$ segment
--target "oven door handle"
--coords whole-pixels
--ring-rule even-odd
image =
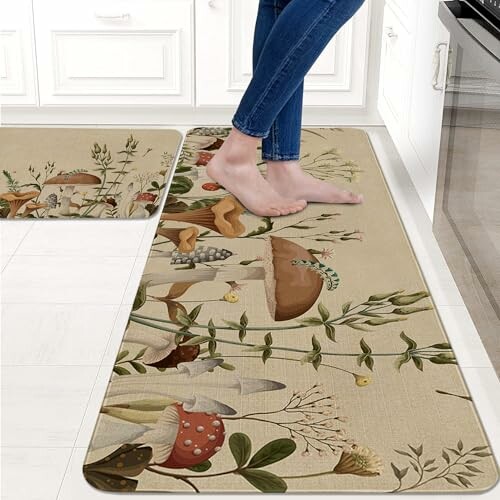
[[[447,74],[444,75],[443,79],[440,79],[441,71],[442,47],[448,47],[448,43],[442,42],[436,45],[434,56],[434,64],[435,70],[433,78],[432,87],[437,91],[442,91],[446,88],[444,83],[438,83],[447,80]]]

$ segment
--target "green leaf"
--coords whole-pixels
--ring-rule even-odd
[[[425,311],[432,310],[432,306],[427,306],[425,307],[401,307],[393,310],[392,312],[393,314],[402,315],[408,315],[417,313]]]
[[[405,468],[400,470],[395,464],[391,462],[391,466],[395,476],[396,476],[397,479],[402,480],[406,475],[408,471],[408,468]]]
[[[360,342],[360,346],[362,350],[364,353],[371,354],[372,352],[372,350],[368,345],[364,339],[363,337]]]
[[[461,487],[460,486],[460,484],[451,478],[449,477],[443,477],[447,482],[453,485]]]
[[[319,326],[323,324],[323,321],[319,318],[315,318],[311,317],[309,318],[305,318],[298,320],[298,323],[302,325],[303,326]]]
[[[417,457],[419,457],[422,455],[423,451],[423,445],[422,443],[419,447],[415,448],[410,445],[409,446],[410,449],[414,452]]]
[[[401,455],[406,456],[412,458],[414,457],[409,453],[405,451],[399,450],[393,450],[397,453]]]
[[[382,301],[388,298],[403,292],[403,290],[398,290],[398,291],[390,293],[386,293],[376,294],[369,297],[368,301],[371,302],[377,302]]]
[[[240,330],[241,327],[240,324],[237,323],[233,321],[223,320],[224,323],[232,329],[236,330]]]
[[[401,332],[400,337],[404,342],[408,345],[409,349],[413,350],[417,348],[417,344],[414,340],[409,337],[403,332]]]
[[[368,368],[372,371],[373,371],[374,362],[374,358],[373,357],[368,355],[368,356],[365,357],[365,363]]]
[[[216,336],[216,330],[213,322],[211,318],[208,323],[208,332],[210,336],[210,337],[215,338]]]
[[[198,316],[200,312],[203,305],[204,304],[200,304],[194,308],[189,314],[189,318],[191,319],[191,323],[194,323]]]
[[[182,325],[188,327],[192,326],[192,321],[190,316],[188,316],[185,312],[178,308],[177,307],[176,321]]]
[[[313,351],[318,353],[321,352],[321,346],[315,335],[313,335],[311,341],[312,339],[312,343]]]
[[[265,349],[262,353],[262,358],[264,365],[268,359],[272,356],[272,349],[268,348],[269,349]]]
[[[217,347],[217,345],[216,341],[212,341],[214,340],[210,341],[209,341],[208,345],[209,353],[211,356],[215,356],[216,351]]]
[[[416,367],[421,371],[423,371],[423,362],[421,358],[417,357],[412,357],[412,359]]]
[[[243,467],[248,461],[250,457],[251,453],[251,440],[246,434],[242,433],[235,433],[230,436],[229,441],[229,446],[232,454],[238,467],[239,468]]]
[[[357,324],[352,324],[348,323],[347,326],[353,329],[361,331],[368,332],[371,330],[361,325]]]
[[[430,361],[435,364],[457,364],[457,362],[453,355],[448,356],[441,354],[438,356],[436,356],[429,358],[429,362]]]
[[[350,309],[350,307],[352,303],[352,301],[348,302],[346,302],[346,303],[342,305],[342,312],[344,315],[348,313]]]
[[[146,302],[147,298],[147,283],[143,282],[141,282],[135,296],[132,308],[132,311],[136,311],[142,307]]]
[[[257,451],[248,464],[247,468],[262,468],[280,461],[293,454],[296,449],[296,444],[293,440],[286,438],[282,438],[270,442],[265,445],[259,450]]]
[[[209,460],[206,460],[206,461],[188,468],[188,470],[190,470],[194,472],[198,472],[200,473],[205,472],[211,468],[212,464]]]
[[[124,350],[119,353],[115,361],[115,363],[117,363],[129,355],[129,351],[128,350]]]
[[[271,346],[273,343],[272,335],[270,331],[269,333],[266,334],[264,338],[265,342],[265,343],[267,346]]]
[[[449,464],[450,462],[450,458],[448,454],[444,449],[442,452],[442,456],[445,461]]]
[[[248,319],[246,313],[247,312],[243,312],[243,313],[240,318],[240,326],[244,328],[246,328],[248,325]]]
[[[463,447],[464,448],[462,440],[459,440],[457,444],[457,448],[460,452],[463,451]]]
[[[140,363],[138,363],[135,361],[130,361],[131,366],[139,373],[143,374],[147,372],[146,368]]]
[[[330,313],[328,309],[321,303],[319,303],[318,308],[319,313],[323,321],[324,322],[325,322],[329,319],[330,315]]]
[[[148,348],[144,348],[142,349],[135,355],[134,360],[136,360],[142,358],[142,357],[147,349]]]
[[[194,185],[193,181],[189,177],[175,175],[172,180],[172,182],[169,191],[169,195],[179,195],[188,193],[192,189]]]
[[[234,365],[224,362],[219,365],[219,366],[222,370],[223,369],[230,371],[235,371],[236,369],[236,367]]]
[[[240,475],[246,479],[250,484],[263,493],[283,493],[287,491],[287,486],[286,482],[277,476],[269,472],[260,470],[249,469],[240,470]]]
[[[445,350],[447,350],[451,349],[451,345],[448,343],[440,343],[432,345],[429,347],[431,348]]]
[[[245,329],[240,329],[238,333],[238,335],[240,342],[243,342],[246,336],[247,332],[247,330]]]
[[[313,359],[312,362],[312,364],[316,371],[318,371],[319,367],[321,366],[322,360],[322,355],[320,354],[316,354]]]
[[[394,297],[389,298],[389,303],[390,301],[393,305],[400,306],[404,306],[411,305],[429,296],[428,292],[423,291],[412,294],[408,295],[398,295]]]
[[[324,325],[325,329],[325,333],[328,339],[336,343],[335,330],[334,326],[327,324]]]
[[[113,368],[113,372],[120,376],[125,375],[130,375],[131,373],[130,371],[125,368],[121,366],[116,366]]]
[[[411,354],[407,351],[397,360],[396,365],[398,369],[399,370],[402,366],[404,364],[408,363],[411,359]]]

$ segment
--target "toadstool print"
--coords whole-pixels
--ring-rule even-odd
[[[148,217],[151,213],[147,210],[146,206],[154,203],[158,196],[152,193],[145,192],[137,194],[134,200],[134,205],[130,217],[133,218],[144,218]]]
[[[63,186],[65,187],[61,200],[61,203],[59,211],[60,215],[71,215],[70,206],[71,208],[71,198],[74,192],[75,187],[81,185],[101,185],[101,180],[95,175],[83,172],[77,172],[75,173],[60,173],[57,175],[46,180],[44,185]]]
[[[163,213],[160,220],[169,220],[197,224],[217,232],[222,235],[229,238],[235,238],[241,235],[245,231],[245,227],[241,222],[239,218],[246,209],[231,195],[225,197],[218,202],[211,206],[199,209],[176,213]]]
[[[176,270],[163,273],[152,273],[143,275],[143,283],[152,286],[176,282],[231,281],[260,280],[264,282],[268,308],[271,315],[276,321],[283,321],[296,318],[308,311],[318,299],[323,286],[322,274],[318,272],[314,264],[319,262],[309,251],[296,243],[279,237],[270,237],[267,241],[266,253],[262,267],[251,267],[231,269],[221,268],[216,268],[185,270]],[[310,262],[310,266],[296,264],[303,261]]]
[[[35,191],[23,192],[16,191],[12,192],[7,192],[0,194],[0,198],[8,202],[9,206],[9,212],[6,218],[14,218],[17,214],[20,208],[26,203],[32,199],[37,197],[40,193],[39,191]]]
[[[158,228],[156,234],[168,239],[176,246],[179,252],[186,253],[193,251],[195,248],[197,238],[199,234],[199,230],[193,226],[183,228]]]
[[[109,416],[104,412],[103,417],[100,422],[101,431],[98,437],[92,442],[94,447],[98,448],[125,443],[147,445],[152,449],[151,464],[167,468],[189,468],[204,462],[221,450],[225,437],[225,430],[222,418],[216,412],[194,411],[188,411],[182,402],[173,402],[162,411],[157,421],[147,425],[129,422],[122,422]]]

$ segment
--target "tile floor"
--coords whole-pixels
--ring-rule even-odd
[[[0,222],[1,265],[1,322],[2,472],[1,499],[6,500],[87,500],[110,497],[91,488],[83,479],[81,469],[86,449],[120,343],[157,223],[157,218],[147,221],[101,221],[97,222],[34,221]],[[500,457],[500,384],[433,236],[430,222],[387,133],[384,128],[368,128],[372,141],[443,322],[453,344],[464,374],[496,453]],[[481,496],[486,499],[500,498],[500,485]],[[152,496],[137,494],[132,498],[141,500]],[[466,495],[456,494],[446,498],[465,499]],[[368,495],[349,495],[349,498],[368,498]]]

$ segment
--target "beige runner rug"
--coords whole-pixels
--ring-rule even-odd
[[[105,491],[208,492],[483,492],[497,482],[497,467],[476,412],[398,216],[366,134],[356,129],[303,129],[301,165],[314,176],[364,192],[366,202],[360,206],[310,205],[303,213],[281,218],[260,218],[246,213],[236,200],[206,176],[205,165],[227,136],[228,128],[197,128],[188,133],[173,182],[184,185],[195,179],[189,192],[174,191],[168,196],[83,469],[87,482]]]
[[[182,134],[176,130],[116,129],[27,128],[12,128],[0,127],[0,218],[15,219],[64,219],[93,218],[140,219],[149,218],[164,202],[165,182],[182,140]],[[194,185],[187,175],[183,185],[173,186],[174,191],[185,192]]]

